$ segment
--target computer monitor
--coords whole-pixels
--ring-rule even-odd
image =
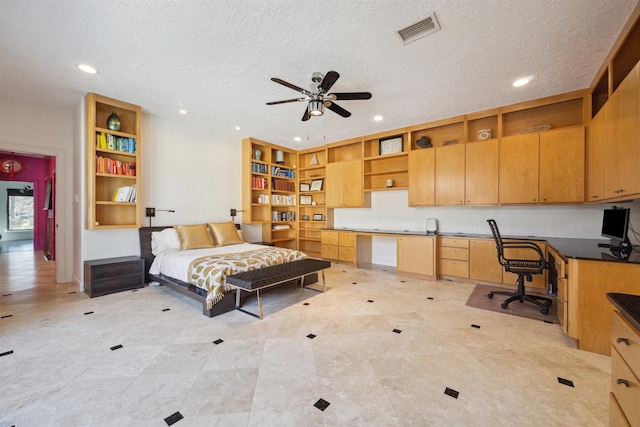
[[[609,209],[604,209],[601,236],[611,239],[611,250],[624,250],[631,247],[627,232],[629,224],[630,209],[620,208],[615,208]]]

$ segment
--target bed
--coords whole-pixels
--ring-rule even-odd
[[[283,264],[297,260],[309,258],[303,252],[282,248],[246,243],[234,233],[229,231],[230,223],[212,223],[201,225],[166,227],[143,227],[139,229],[141,256],[144,260],[145,268],[145,279],[147,283],[157,282],[202,303],[204,316],[213,317],[235,309],[236,291],[226,284],[226,276],[267,266]],[[163,235],[171,236],[169,247],[165,246],[158,247]],[[193,234],[185,236],[182,231],[188,229],[192,230],[198,227],[199,236]],[[201,229],[205,226],[211,239],[207,242]],[[175,240],[177,231],[180,243]],[[218,230],[215,225],[222,225]],[[226,229],[220,234],[219,229]],[[218,241],[225,244],[217,245]],[[175,247],[180,244],[180,249]]]

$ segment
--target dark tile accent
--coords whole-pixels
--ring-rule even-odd
[[[12,354],[14,353],[13,350],[11,350],[6,352],[0,353],[0,357]]]
[[[304,305],[310,305],[310,303],[306,302],[304,303],[302,304]]]
[[[341,271],[344,273],[346,273],[346,270]]]
[[[572,387],[574,387],[574,385],[573,381],[569,380],[559,377],[557,378],[559,383],[565,385]]]
[[[406,283],[406,281],[404,280],[399,281],[402,283]]]
[[[356,282],[352,282],[353,285],[356,285],[358,283]]]
[[[367,302],[371,303],[375,302],[372,300],[367,300]]]
[[[313,334],[309,334],[308,336],[307,334],[307,338],[312,339],[316,337],[317,336]]]
[[[12,317],[12,314],[8,314],[10,315],[5,315],[0,317],[1,318],[8,318]]]
[[[398,334],[402,332],[401,330],[397,329],[393,329],[392,332],[397,333],[398,333]]]
[[[170,308],[166,308],[162,310],[163,312],[170,311]]]
[[[168,426],[170,426],[174,424],[184,418],[180,412],[178,411],[166,418],[164,420]]]
[[[471,327],[480,329],[481,328],[480,326],[475,324],[471,324]]]
[[[139,289],[134,289],[130,292],[137,292],[138,290]]]
[[[314,408],[315,407],[322,411],[326,410],[330,403],[321,398],[314,404]]]
[[[548,320],[544,320],[544,323],[553,324],[553,322]]]
[[[68,292],[69,295],[77,293],[75,292],[77,291],[75,291]]]
[[[117,345],[110,348],[113,351],[124,347],[121,345]]]
[[[427,297],[428,300],[434,300],[434,298],[432,297]]]
[[[386,269],[382,269],[382,271],[386,272],[387,270]]]
[[[454,398],[457,399],[459,395],[459,392],[450,388],[446,387],[444,392],[445,394]]]
[[[212,342],[217,345],[223,343],[221,342],[225,342],[221,339],[218,339]]]
[[[88,311],[90,312],[85,312],[84,315],[87,315],[92,314],[95,312],[93,311]]]
[[[1,295],[4,297],[12,295],[11,293],[8,293],[6,294]]]

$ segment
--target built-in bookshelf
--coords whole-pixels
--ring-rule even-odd
[[[243,198],[242,207],[243,211],[242,222],[246,224],[259,224],[262,228],[262,241],[269,242],[281,247],[296,249],[298,208],[297,195],[297,172],[296,168],[297,156],[296,152],[289,149],[252,138],[243,140]]]
[[[140,107],[132,104],[90,93],[86,95],[87,149],[87,218],[86,229],[138,228],[140,224],[140,206],[138,202],[141,189],[139,183],[141,142],[140,137]]]
[[[298,222],[298,249],[313,257],[321,257],[321,229],[333,226],[333,210],[327,210],[325,197],[326,193],[326,176],[327,150],[323,147],[301,150],[298,154],[299,217]]]

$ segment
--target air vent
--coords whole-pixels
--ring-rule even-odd
[[[403,41],[405,45],[440,30],[439,24],[434,12],[425,18],[417,22],[397,31],[398,34]]]

